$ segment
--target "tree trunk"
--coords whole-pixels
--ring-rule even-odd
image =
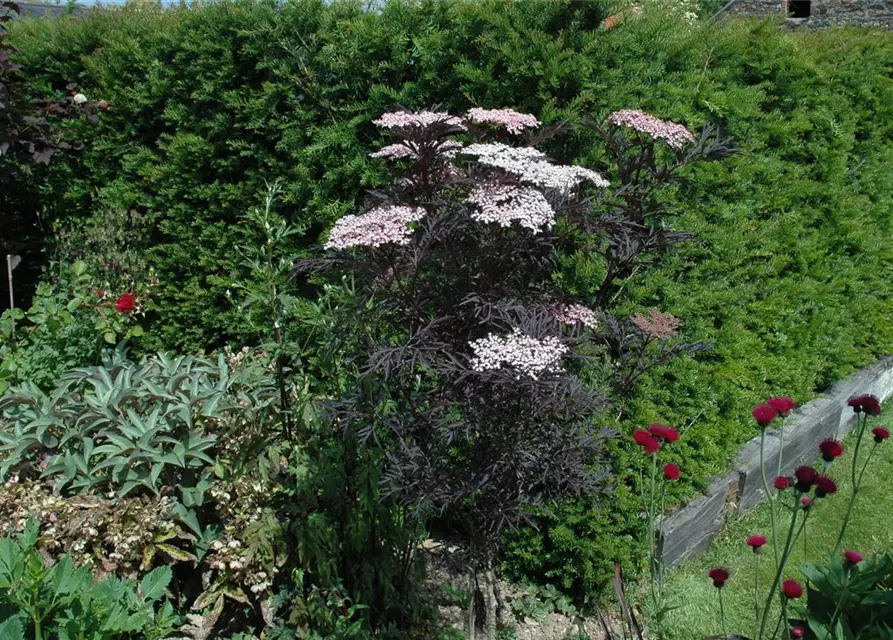
[[[474,569],[469,568],[469,596],[468,619],[468,640],[475,640],[475,631],[476,627],[475,612],[475,604],[477,587],[476,582],[476,573]]]
[[[497,601],[495,592],[496,588],[496,584],[495,572],[489,562],[486,570],[485,587],[486,591],[485,595],[486,601],[485,623],[486,635],[487,640],[496,640],[497,634]]]

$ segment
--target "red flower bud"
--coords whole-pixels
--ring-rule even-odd
[[[863,560],[863,556],[857,552],[849,550],[844,552],[844,556],[846,563],[853,564],[853,565],[857,564]]]
[[[804,510],[808,510],[810,508],[812,501],[808,496],[804,496],[800,501],[802,506]]]
[[[785,596],[790,599],[795,599],[800,598],[803,594],[803,589],[800,584],[793,580],[787,580],[783,582],[782,589]]]

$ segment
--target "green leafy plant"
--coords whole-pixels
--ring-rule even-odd
[[[89,638],[100,640],[119,638],[143,638],[150,640],[167,637],[174,629],[178,619],[170,603],[164,600],[165,590],[171,578],[171,570],[167,567],[158,568],[148,573],[137,583],[112,577],[95,583],[89,567],[75,568],[70,557],[65,556],[49,566],[36,547],[40,526],[32,519],[20,535],[0,539],[0,633],[9,640],[55,638],[70,640]]]

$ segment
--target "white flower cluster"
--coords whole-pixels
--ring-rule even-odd
[[[469,202],[475,205],[476,209],[471,215],[473,219],[483,222],[493,222],[503,227],[508,227],[516,220],[520,225],[537,233],[544,229],[550,229],[555,224],[555,211],[541,192],[532,188],[490,183],[474,187],[469,196]]]
[[[581,304],[566,305],[560,312],[555,314],[556,319],[565,324],[581,324],[588,328],[594,328],[597,324],[597,320],[595,312],[591,309]]]
[[[681,149],[684,145],[695,141],[693,134],[684,126],[658,118],[640,110],[627,109],[617,111],[611,114],[609,121],[612,125],[628,127],[645,134],[655,139],[664,140],[671,148]]]
[[[470,342],[474,355],[471,360],[471,368],[478,372],[497,370],[506,365],[515,368],[523,375],[527,375],[535,380],[544,372],[556,372],[560,370],[561,359],[567,354],[568,348],[556,337],[550,337],[540,340],[522,333],[519,329],[515,329],[512,333],[506,336],[492,335]]]
[[[85,95],[81,93],[77,93],[72,98],[74,103],[78,105],[85,104],[88,100],[88,99]]]
[[[373,124],[385,129],[399,128],[420,127],[424,128],[433,124],[440,123],[465,129],[460,118],[456,117],[444,112],[436,112],[424,111],[416,113],[404,111],[392,112],[383,114],[379,119],[373,121]]]
[[[347,215],[338,220],[330,232],[328,242],[324,245],[325,249],[344,249],[356,246],[376,247],[389,243],[404,245],[408,243],[412,232],[406,225],[424,218],[425,210],[419,207],[397,206],[375,208],[361,215]]]
[[[502,169],[518,176],[525,181],[544,188],[556,189],[565,193],[582,182],[588,181],[601,188],[607,187],[609,183],[596,172],[582,167],[551,164],[543,153],[531,147],[513,147],[500,143],[480,143],[467,146],[463,152],[477,156],[481,164]]]
[[[398,143],[394,144],[388,145],[376,152],[369,154],[371,158],[387,158],[391,159],[410,158],[417,158],[418,154],[415,150],[405,144]]]
[[[466,115],[466,119],[480,123],[487,123],[502,127],[512,134],[521,134],[525,128],[534,128],[540,125],[540,121],[533,115],[522,113],[509,109],[493,109],[471,108]]]

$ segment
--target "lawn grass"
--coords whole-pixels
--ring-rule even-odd
[[[762,504],[730,522],[721,532],[710,549],[697,558],[671,571],[666,586],[668,605],[679,607],[668,614],[664,635],[672,640],[698,639],[721,633],[717,592],[707,574],[709,568],[720,566],[729,569],[731,577],[723,591],[726,631],[754,637],[754,597],[755,555],[745,542],[748,536],[759,532],[771,540],[763,550],[760,571],[760,590],[763,601],[774,574],[774,567],[768,504]],[[888,485],[893,473],[893,444],[885,441],[875,452],[867,469],[843,546],[866,554],[893,550],[893,493]],[[836,495],[815,501],[806,529],[806,551],[801,539],[783,576],[804,583],[799,567],[807,563],[827,561],[836,541],[852,492],[850,473],[855,434],[844,440],[845,454],[832,464],[829,472],[839,486]],[[859,457],[862,462],[874,443],[869,430],[884,421],[871,418]],[[778,529],[786,533],[789,516],[785,513]],[[784,494],[785,502],[793,500],[792,489]],[[783,545],[785,533],[779,536]],[[773,628],[777,615],[771,619]]]

